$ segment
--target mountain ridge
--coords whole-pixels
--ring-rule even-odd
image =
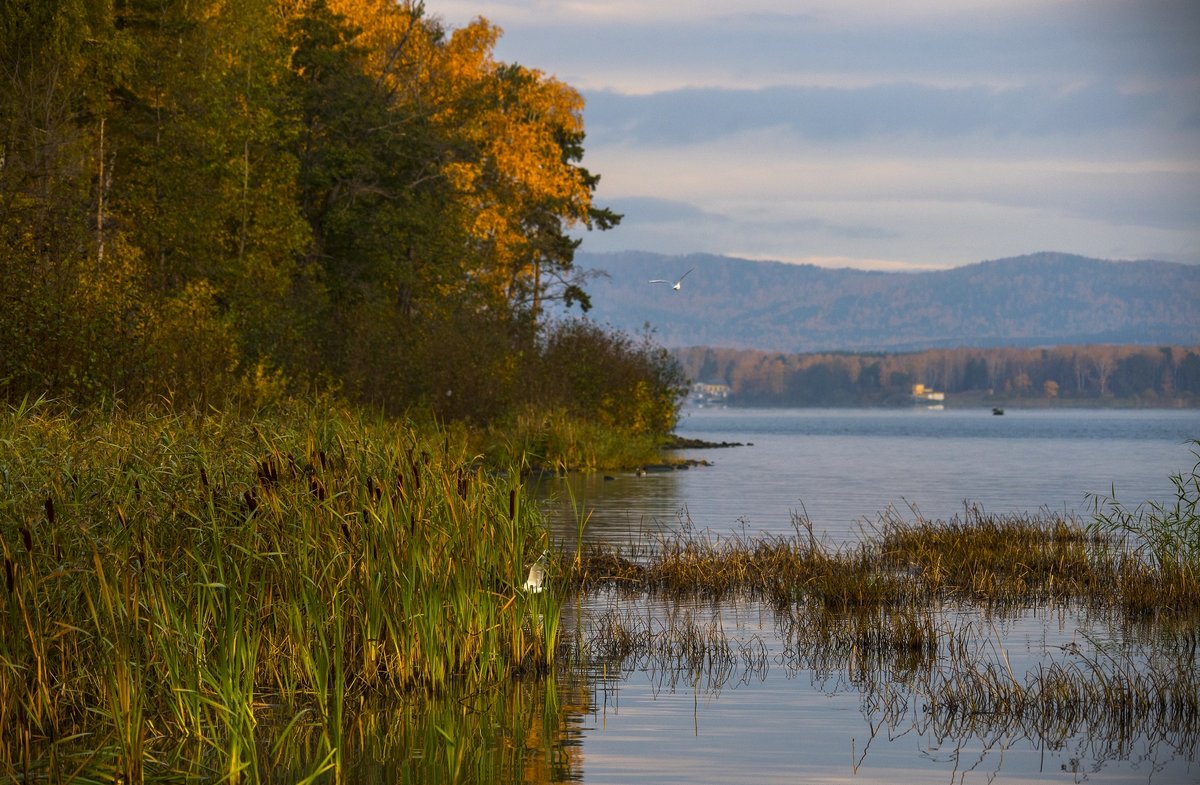
[[[1158,260],[1112,261],[1053,251],[976,262],[947,270],[890,272],[752,260],[707,254],[669,255],[627,250],[613,253],[576,253],[576,266],[594,276],[589,285],[593,307],[589,318],[633,334],[650,325],[656,341],[668,348],[714,346],[788,352],[843,351],[913,351],[929,348],[1121,343],[1154,345],[1200,343],[1200,266]],[[654,278],[675,280],[694,267],[679,292],[646,282]]]

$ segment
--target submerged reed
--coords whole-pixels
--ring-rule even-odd
[[[572,661],[588,671],[595,682],[642,673],[654,690],[716,693],[780,670],[790,680],[806,674],[818,692],[856,692],[873,733],[885,727],[892,737],[912,731],[937,740],[939,747],[1005,745],[1018,738],[1056,749],[1071,739],[1086,739],[1098,760],[1126,756],[1140,739],[1164,747],[1164,754],[1195,760],[1200,733],[1200,677],[1194,626],[1170,632],[1160,626],[1135,631],[1118,610],[1106,619],[1102,642],[1084,636],[1035,655],[1023,650],[1019,666],[1011,660],[995,624],[1010,612],[992,613],[970,604],[924,607],[881,607],[831,610],[822,603],[804,600],[784,606],[750,602],[749,623],[726,630],[730,598],[717,602],[696,598],[638,596],[615,590],[608,593],[608,609],[593,615],[561,643]],[[606,697],[620,686],[604,684]]]
[[[257,780],[264,764],[254,733],[263,715],[279,708],[320,730],[324,748],[314,771],[340,768],[348,708],[364,697],[443,689],[453,681],[484,682],[551,665],[556,647],[558,601],[551,592],[527,596],[520,589],[528,563],[544,546],[540,521],[513,476],[489,473],[445,434],[418,434],[404,426],[333,406],[254,417],[140,412],[137,417],[77,415],[40,403],[0,412],[0,559],[0,777],[60,781],[82,774],[140,782],[164,751],[191,744],[206,778]]]
[[[563,570],[569,586],[584,590],[607,586],[672,595],[700,596],[716,600],[739,592],[783,604],[811,600],[834,610],[919,607],[942,601],[967,601],[989,607],[1022,606],[1050,603],[1078,603],[1097,608],[1117,608],[1134,616],[1200,617],[1200,574],[1186,569],[1165,569],[1115,545],[1108,536],[1067,517],[1039,515],[987,515],[970,506],[963,517],[948,521],[906,520],[885,512],[861,543],[837,549],[814,540],[807,521],[798,516],[794,536],[714,537],[687,531],[636,553],[591,545]]]
[[[797,518],[793,537],[716,537],[688,530],[643,549],[587,548],[565,571],[569,586],[609,596],[611,606],[586,629],[562,640],[572,659],[609,672],[645,671],[659,686],[701,685],[710,692],[750,678],[764,678],[770,667],[809,673],[819,689],[859,691],[873,728],[901,734],[913,728],[940,741],[1005,745],[1007,738],[1029,738],[1056,748],[1069,738],[1088,738],[1098,758],[1126,755],[1138,738],[1160,741],[1174,754],[1193,760],[1200,731],[1200,677],[1196,632],[1200,624],[1200,583],[1195,572],[1144,558],[1143,552],[1123,548],[1104,531],[1053,515],[995,516],[971,506],[951,521],[906,520],[888,510],[858,544],[835,549],[817,541],[807,520]],[[975,622],[1033,609],[1063,609],[1114,625],[1113,643],[1072,644],[1022,670],[1014,668],[1000,642]],[[682,607],[685,619],[697,618],[708,604],[714,617],[746,600],[772,612],[782,651],[768,657],[759,634],[727,636],[719,626],[677,622]],[[621,610],[625,600],[654,612]]]

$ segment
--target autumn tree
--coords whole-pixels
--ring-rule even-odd
[[[418,5],[368,0],[316,0],[292,26],[296,50],[292,60],[302,105],[301,179],[304,209],[315,232],[312,259],[329,281],[333,333],[326,354],[361,394],[376,401],[422,399],[453,412],[457,400],[515,399],[516,370],[510,359],[537,351],[538,315],[547,297],[588,304],[572,262],[577,241],[566,233],[574,226],[611,227],[619,217],[590,203],[598,179],[582,167],[582,100],[573,89],[537,71],[496,61],[491,54],[500,31],[481,19],[449,34]],[[435,362],[453,355],[455,363]]]
[[[591,202],[599,178],[583,167],[583,100],[573,88],[538,70],[494,59],[499,29],[482,19],[451,31],[419,4],[381,0],[71,0],[7,4],[0,11],[0,269],[6,284],[0,322],[0,395],[47,391],[77,400],[138,401],[162,396],[196,406],[236,399],[260,400],[263,387],[331,386],[350,398],[399,410],[422,403],[445,417],[491,419],[531,402],[524,380],[543,367],[544,354],[584,335],[598,362],[612,362],[629,389],[604,400],[603,416],[615,424],[661,423],[662,396],[676,393],[654,363],[629,362],[625,338],[543,324],[544,304],[554,298],[587,308],[587,295],[573,261],[578,228],[611,228],[620,217]],[[639,401],[631,412],[614,401]]]

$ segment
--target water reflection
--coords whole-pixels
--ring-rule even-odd
[[[1138,623],[1077,608],[991,612],[963,605],[914,609],[892,618],[880,611],[837,613],[805,601],[777,607],[741,598],[716,605],[606,590],[566,603],[560,672],[503,683],[487,689],[412,699],[399,706],[361,710],[345,735],[345,781],[446,783],[822,781],[961,782],[1053,780],[1195,782],[1200,741],[1200,674],[1196,631]],[[303,780],[323,751],[315,738],[280,758],[272,779],[278,782]]]
[[[569,549],[582,545],[603,544],[629,548],[666,536],[686,525],[689,515],[683,496],[685,492],[684,470],[645,473],[641,475],[631,471],[608,474],[580,473],[536,481],[530,488],[531,497],[541,500],[549,521],[552,538]]]
[[[344,733],[341,781],[353,783],[453,783],[472,782],[505,783],[583,782],[581,739],[586,718],[591,711],[591,690],[584,680],[561,681],[552,674],[507,682],[468,692],[453,690],[437,695],[413,697],[396,706],[362,707]],[[296,733],[289,738],[288,750],[280,754],[269,778],[273,782],[302,782],[314,775],[314,764],[329,754],[315,730],[312,739]],[[316,781],[338,781],[338,775],[331,769]]]
[[[955,782],[1003,774],[1004,781],[1027,781],[1074,771],[1091,780],[1195,782],[1200,725],[1200,683],[1195,632],[1131,626],[1119,618],[1090,616],[1082,609],[997,614],[961,606],[913,611],[899,621],[879,612],[837,615],[810,605],[771,608],[745,601],[709,606],[611,595],[599,597],[579,640],[591,641],[592,669],[604,663],[604,722],[587,737],[584,756],[587,771],[601,781],[728,781],[751,776],[755,781],[836,780],[864,775],[871,781],[925,782],[949,774]]]

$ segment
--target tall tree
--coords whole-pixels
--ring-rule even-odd
[[[135,256],[110,238],[106,201],[113,157],[107,125],[106,87],[127,67],[127,41],[114,33],[111,2],[72,1],[7,3],[0,7],[0,281],[0,385],[19,391],[53,390],[56,395],[79,397],[108,395],[119,382],[120,358],[138,318],[129,314],[136,295],[128,267]]]

